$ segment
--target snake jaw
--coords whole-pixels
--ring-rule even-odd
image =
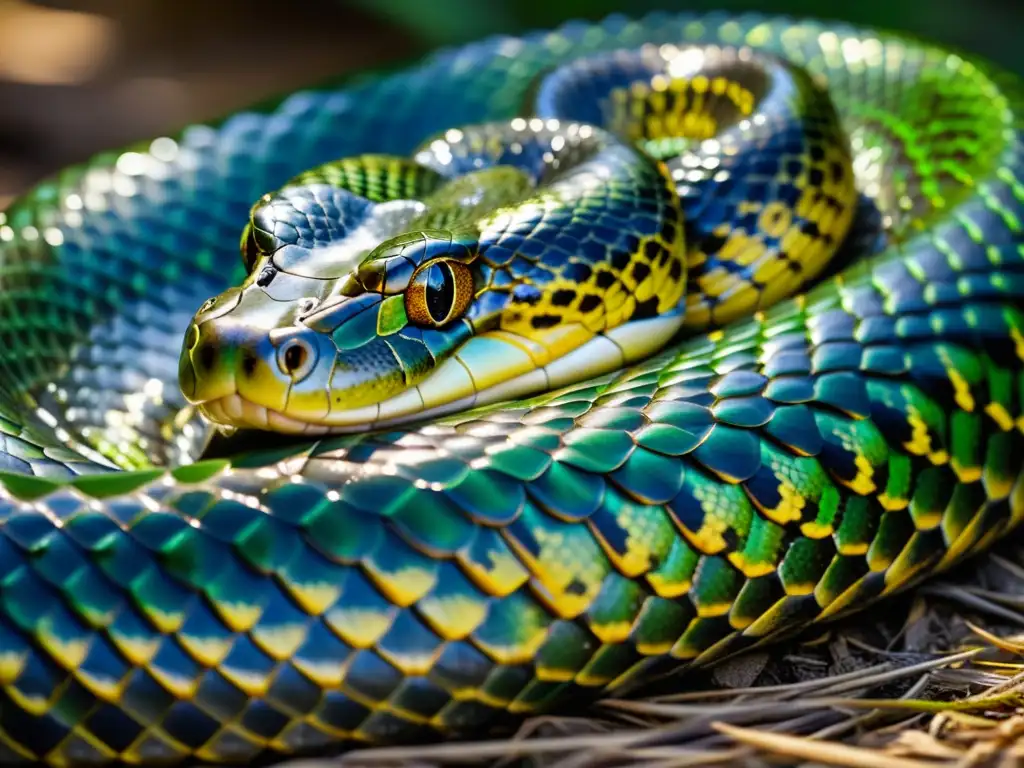
[[[254,403],[238,394],[234,394],[208,401],[199,406],[199,411],[207,420],[222,426],[262,430],[270,430],[284,434],[299,435],[316,435],[328,433],[331,429],[326,425],[295,419],[277,410]]]
[[[299,407],[294,388],[285,408],[275,408],[247,398],[244,393],[234,393],[203,403],[199,410],[208,419],[220,425],[309,436],[393,427],[565,386],[583,377],[602,375],[652,354],[677,332],[683,320],[680,312],[626,324],[597,335],[580,326],[573,333],[555,332],[542,339],[531,339],[500,331],[471,336],[417,383],[395,389],[395,394],[347,407],[345,399],[322,384],[323,379],[309,379],[310,407]],[[331,379],[335,384],[344,356],[336,359]],[[322,404],[330,391],[329,408]]]

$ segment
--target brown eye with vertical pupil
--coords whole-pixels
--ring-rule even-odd
[[[463,263],[452,260],[441,259],[424,265],[413,276],[405,293],[406,314],[413,323],[425,327],[440,328],[461,316],[467,309],[473,297],[473,279],[469,268]]]

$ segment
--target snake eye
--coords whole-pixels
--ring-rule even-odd
[[[310,373],[316,361],[315,351],[308,342],[298,338],[292,338],[286,342],[278,349],[277,360],[280,370],[295,381],[300,381]]]
[[[241,252],[243,264],[247,274],[251,273],[255,265],[259,260],[262,254],[255,236],[255,230],[250,222],[243,232],[241,242]]]
[[[462,315],[470,304],[473,296],[473,279],[469,268],[463,263],[452,260],[441,259],[424,265],[413,275],[405,294],[406,314],[411,321],[425,327],[440,328]]]

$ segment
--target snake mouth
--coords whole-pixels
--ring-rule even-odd
[[[379,403],[356,408],[333,410],[319,418],[298,418],[250,401],[237,392],[206,401],[199,406],[200,412],[209,420],[220,425],[311,436],[379,429],[443,416],[563,387],[585,378],[611,372],[651,354],[662,347],[682,325],[682,313],[678,311],[661,317],[632,322],[590,337],[571,350],[542,365],[532,366],[528,355],[524,354],[522,365],[517,368],[503,366],[502,370],[513,375],[489,380],[485,377],[498,353],[508,358],[510,334],[501,339],[493,335],[476,337],[423,382]]]
[[[274,409],[259,405],[235,393],[204,402],[199,407],[199,411],[206,419],[219,425],[278,432],[295,435],[319,435],[328,433],[332,429],[327,425],[298,420]]]

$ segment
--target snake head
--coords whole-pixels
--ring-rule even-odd
[[[317,433],[332,428],[356,427],[416,413],[424,409],[424,398],[417,386],[474,332],[467,315],[477,290],[473,267],[477,252],[476,231],[430,229],[407,232],[384,240],[348,272],[337,276],[301,275],[279,269],[273,258],[252,252],[252,234],[243,237],[243,259],[251,259],[252,273],[244,284],[207,301],[196,314],[184,340],[179,367],[179,383],[185,396],[214,423],[287,432]],[[307,258],[337,264],[341,255],[329,251],[337,245],[325,245]],[[433,385],[434,398],[444,399],[444,377]]]
[[[184,395],[210,419],[224,425],[306,433],[359,430],[427,418],[537,392],[614,369],[659,347],[680,324],[684,273],[681,215],[662,167],[593,128],[516,120],[461,130],[429,142],[412,160],[372,160],[387,167],[372,184],[366,158],[354,161],[330,184],[307,179],[263,199],[254,207],[241,245],[249,279],[202,309],[189,330],[181,356],[180,381]]]

